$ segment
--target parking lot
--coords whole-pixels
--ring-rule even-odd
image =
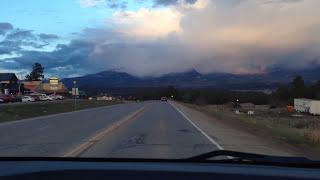
[[[8,104],[31,103],[35,103],[51,101],[62,100],[66,99],[67,98],[61,95],[55,95],[51,94],[51,95],[42,94],[38,94],[32,93],[34,94],[27,94],[19,96],[17,95],[7,95],[1,94],[0,97],[0,105]]]
[[[42,101],[26,102],[20,102],[22,101],[14,102],[4,103],[0,103],[0,106],[13,106],[28,105],[43,104],[51,103],[55,103],[59,100],[54,100],[52,101]],[[66,98],[68,99],[60,100],[58,101],[74,101],[74,99]]]

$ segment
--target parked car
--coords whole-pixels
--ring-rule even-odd
[[[35,101],[40,101],[40,95],[28,95],[35,99]]]
[[[61,95],[56,95],[56,100],[63,100],[65,98]]]
[[[4,100],[0,98],[0,104],[5,103]]]
[[[55,95],[51,94],[53,95],[48,96],[55,100],[62,100],[65,98],[63,96],[59,95]]]
[[[50,101],[55,100],[51,97],[46,95],[43,95],[39,96],[39,99],[42,101]]]
[[[44,94],[35,93],[31,93],[26,96],[30,96],[36,100],[34,101],[40,101],[40,96],[42,95],[46,95]]]
[[[33,97],[29,96],[23,96],[21,100],[23,102],[34,102],[35,100]]]
[[[1,94],[0,99],[2,99],[4,103],[15,102],[15,100],[13,96],[9,95],[2,95]]]

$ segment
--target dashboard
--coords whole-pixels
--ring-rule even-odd
[[[187,179],[191,180],[202,179],[269,179],[320,179],[320,168],[308,168],[286,167],[259,165],[242,164],[210,163],[174,162],[85,162],[79,161],[75,162],[71,161],[0,161],[0,179],[77,179],[128,179],[133,180],[156,179]]]

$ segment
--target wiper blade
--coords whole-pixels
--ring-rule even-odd
[[[304,157],[291,157],[275,156],[258,154],[250,153],[239,152],[235,151],[223,150],[217,150],[219,151],[214,151],[195,156],[188,158],[187,159],[187,160],[194,161],[203,161],[208,160],[209,162],[211,158],[219,157],[220,156],[224,156],[229,157],[223,160],[226,161],[230,161],[234,162],[236,161],[245,162],[266,163],[277,163],[298,164],[315,164],[319,165],[320,163],[319,161],[313,161]]]

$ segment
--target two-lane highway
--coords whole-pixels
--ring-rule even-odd
[[[158,102],[153,102],[148,105],[146,111],[106,136],[100,141],[84,152],[80,154],[83,157],[123,157],[146,158],[179,158],[188,157],[213,150],[218,150],[218,148],[213,144],[199,131],[179,112],[169,103],[156,101]]]
[[[121,104],[78,111],[46,116],[0,124],[0,156],[34,156],[43,157],[47,156],[56,157],[117,157],[140,158],[184,158],[210,151],[223,149],[264,154],[279,155],[291,155],[306,156],[295,149],[275,141],[249,133],[238,128],[225,124],[222,119],[218,120],[175,102],[148,101],[139,103]]]
[[[151,101],[146,102],[116,105],[54,115],[19,121],[0,124],[0,156],[31,156],[88,157],[124,157],[157,158],[182,158],[213,150],[218,150],[220,147],[194,124],[181,112],[173,105],[169,102]]]

